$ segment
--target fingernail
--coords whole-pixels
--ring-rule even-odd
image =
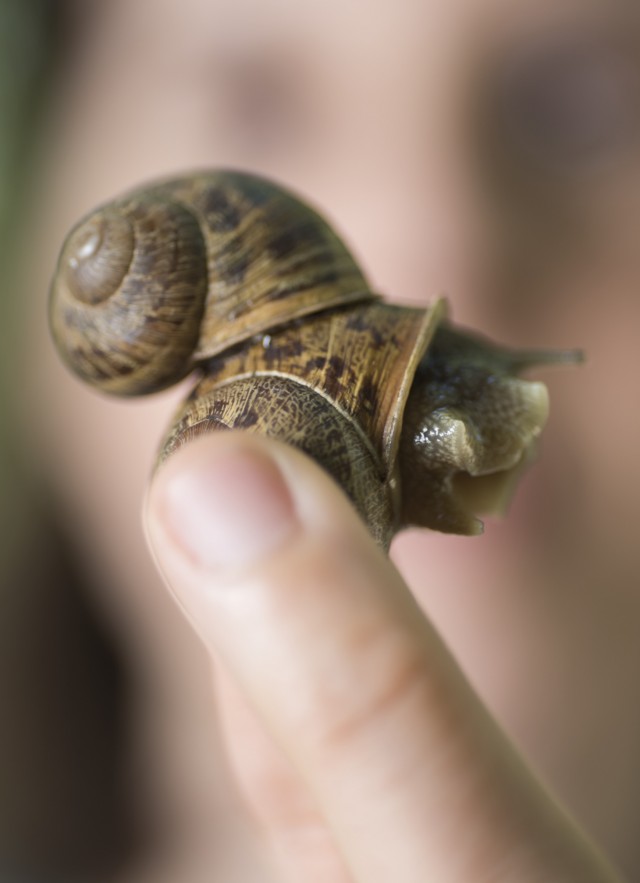
[[[279,468],[267,454],[240,445],[220,452],[204,439],[174,455],[157,476],[157,513],[169,536],[195,566],[210,570],[248,567],[267,555],[292,533],[297,523],[293,501]]]

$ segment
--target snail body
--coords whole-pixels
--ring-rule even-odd
[[[97,210],[79,223],[66,239],[52,284],[50,318],[53,336],[63,358],[82,379],[108,392],[125,395],[155,392],[197,370],[199,381],[177,415],[160,451],[160,460],[200,432],[237,428],[279,438],[308,452],[343,486],[379,543],[386,549],[396,531],[410,523],[460,533],[478,533],[482,526],[476,513],[501,507],[523,463],[527,461],[548,414],[545,386],[521,379],[517,374],[534,362],[564,358],[546,354],[515,354],[448,326],[442,300],[422,309],[389,305],[374,293],[357,263],[326,221],[307,205],[274,184],[252,176],[223,171],[185,177],[142,188]]]

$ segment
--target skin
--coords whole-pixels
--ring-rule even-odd
[[[616,880],[533,779],[484,710],[401,579],[371,541],[342,496],[311,463],[280,445],[226,436],[196,441],[163,468],[148,496],[148,535],[160,568],[195,629],[236,684],[226,694],[227,725],[234,734],[234,690],[238,688],[275,744],[262,746],[262,756],[247,776],[245,750],[232,749],[242,779],[291,879],[379,881],[392,879],[461,881],[471,878],[499,880]],[[278,797],[273,792],[274,769],[279,770]]]
[[[414,595],[365,536],[343,500],[311,465],[277,447],[209,438],[169,460],[148,495],[145,519],[156,562],[195,630],[180,619],[145,548],[138,512],[157,444],[183,390],[126,404],[97,397],[63,372],[48,341],[42,300],[33,296],[28,334],[29,411],[22,420],[35,459],[45,461],[69,518],[100,609],[129,660],[134,693],[131,748],[134,789],[155,847],[123,880],[266,879],[272,851],[278,857],[272,879],[326,881],[396,879],[614,880],[515,754],[510,739],[590,835],[632,878],[638,875],[637,820],[640,809],[637,694],[640,554],[638,548],[640,419],[634,406],[640,277],[634,225],[640,206],[638,133],[586,161],[561,163],[553,153],[518,159],[514,176],[485,151],[475,113],[487,77],[553,29],[594,34],[598,47],[619,30],[638,44],[638,28],[622,2],[571,0],[558,11],[555,4],[456,1],[443,8],[415,2],[293,4],[292,0],[182,3],[118,0],[89,18],[61,77],[46,129],[46,155],[35,178],[29,251],[40,255],[26,291],[44,291],[64,232],[91,206],[147,178],[192,167],[231,165],[270,175],[299,190],[334,218],[379,289],[402,301],[423,301],[445,290],[455,319],[513,345],[582,346],[589,360],[579,372],[543,373],[551,388],[552,415],[540,461],[529,474],[505,523],[489,525],[481,541],[408,533],[391,551]],[[241,453],[257,476],[247,513],[198,494],[212,472],[233,475]],[[245,569],[198,557],[212,550],[250,560],[240,541],[254,543],[260,553]],[[216,661],[217,705],[214,711],[203,644]],[[264,835],[264,847],[237,795],[236,781]],[[220,715],[234,778],[221,756]],[[186,539],[175,531],[180,520],[193,527]],[[638,97],[625,98],[637,120]]]

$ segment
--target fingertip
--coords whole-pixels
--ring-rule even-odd
[[[202,437],[178,450],[158,471],[148,492],[146,507],[149,539],[156,552],[162,553],[162,543],[158,544],[159,535],[194,568],[213,573],[248,568],[272,551],[299,527],[295,503],[280,468],[266,446],[254,438],[221,433]]]
[[[158,566],[175,592],[184,581],[185,574],[210,586],[231,581],[238,583],[258,572],[264,577],[277,568],[290,569],[288,562],[317,554],[322,557],[340,548],[351,558],[358,558],[358,549],[385,557],[375,546],[365,526],[342,490],[320,467],[299,451],[276,441],[241,432],[220,432],[201,436],[176,451],[162,464],[153,477],[145,499],[144,520],[148,543]]]

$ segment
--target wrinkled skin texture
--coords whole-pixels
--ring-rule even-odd
[[[413,590],[498,719],[593,835],[633,876],[638,877],[637,819],[640,814],[640,708],[637,701],[640,548],[637,542],[640,482],[636,459],[640,438],[635,382],[640,372],[637,223],[640,206],[640,145],[636,128],[609,121],[616,135],[593,151],[571,150],[571,132],[542,128],[542,144],[521,125],[519,97],[506,101],[507,159],[497,164],[492,113],[479,114],[492,94],[488,83],[511,81],[512,66],[556,29],[573,41],[585,32],[605,66],[631,43],[636,87],[639,27],[624,2],[571,0],[558,11],[556,3],[457,0],[450,4],[333,2],[310,9],[290,2],[120,2],[100,10],[70,55],[48,123],[28,245],[31,257],[29,350],[25,364],[38,405],[23,417],[35,457],[45,460],[68,510],[78,516],[77,541],[93,571],[101,606],[130,659],[140,700],[134,712],[134,754],[145,761],[138,769],[141,808],[156,831],[173,831],[166,879],[196,879],[198,863],[225,879],[245,879],[259,867],[257,855],[230,834],[248,827],[222,764],[212,762],[217,736],[199,646],[164,594],[144,546],[138,511],[154,450],[181,392],[135,406],[97,399],[58,367],[47,337],[42,302],[32,293],[44,291],[64,231],[91,206],[146,178],[189,167],[240,165],[283,180],[330,210],[379,290],[406,301],[448,292],[455,320],[516,346],[580,346],[588,355],[583,369],[550,374],[552,412],[541,459],[530,473],[505,523],[492,525],[481,541],[407,534],[391,550]],[[638,89],[618,84],[620,105],[638,123]],[[568,114],[550,114],[561,127]]]

